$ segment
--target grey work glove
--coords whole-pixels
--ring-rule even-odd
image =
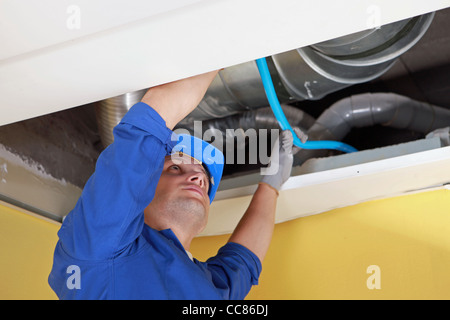
[[[299,148],[293,145],[293,136],[290,130],[283,130],[281,133],[272,150],[269,166],[262,171],[263,179],[260,181],[269,185],[278,191],[285,182],[287,181],[291,174],[293,159],[293,155],[298,152]],[[294,128],[294,131],[301,140],[305,143],[307,136],[297,128]]]

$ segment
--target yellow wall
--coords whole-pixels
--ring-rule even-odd
[[[263,267],[259,286],[254,287],[247,299],[450,299],[450,190],[439,190],[394,198],[369,202],[279,224],[275,228],[274,237]],[[0,205],[0,299],[55,299],[56,297],[47,284],[47,277],[51,267],[53,250],[57,239],[58,225]],[[219,246],[226,242],[228,235],[196,238],[190,250],[201,261],[216,253]],[[371,275],[366,272],[369,265],[379,265],[381,289],[368,289],[367,280]]]
[[[53,259],[53,252],[57,239],[57,232],[60,225],[16,210],[0,203],[0,299],[56,299],[56,296],[47,284],[47,278],[50,271]]]
[[[450,299],[450,190],[440,190],[382,200],[373,201],[283,223],[276,225],[271,246],[264,262],[259,286],[254,287],[247,299]],[[193,255],[204,259],[216,252],[216,248],[227,240],[228,236],[217,236],[206,239],[196,239],[191,249]],[[379,265],[381,289],[368,289],[367,282],[372,273],[368,274],[366,269],[372,265]]]

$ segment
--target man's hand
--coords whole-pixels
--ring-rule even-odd
[[[214,78],[217,74],[218,70],[206,73],[180,80],[154,87],[150,88],[144,96],[141,101],[152,107],[165,120],[167,128],[172,129],[176,126],[175,125],[195,109],[203,98],[209,86]]]
[[[271,241],[274,228],[277,198],[277,194],[283,183],[290,177],[293,161],[293,155],[300,149],[293,146],[293,137],[291,132],[287,130],[282,132],[274,148],[279,148],[272,151],[271,160],[273,162],[278,161],[279,166],[276,174],[264,176],[255,193],[253,196],[248,208],[231,236],[228,242],[236,242],[251,250],[262,262],[267,252]],[[293,129],[299,137],[304,137],[299,129]],[[278,151],[278,157],[274,156]]]
[[[277,169],[276,173],[272,174],[267,174],[263,176],[261,182],[269,185],[278,192],[283,184],[285,183],[290,176],[292,168],[293,160],[293,155],[298,152],[299,148],[293,145],[293,136],[291,130],[283,130],[272,151],[269,167],[275,165]],[[303,136],[302,132],[297,128],[293,128],[298,137]],[[278,168],[276,163],[274,164],[273,161],[278,161]]]

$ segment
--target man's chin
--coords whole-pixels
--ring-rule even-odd
[[[183,225],[187,226],[188,225],[193,226],[199,232],[205,228],[208,218],[209,207],[205,207],[205,204],[200,199],[191,197],[178,197],[177,200],[173,201],[168,205],[167,204],[166,209],[170,211],[173,218]]]
[[[195,212],[201,212],[204,214],[209,211],[209,206],[207,206],[203,200],[197,197],[189,197],[189,196],[181,199],[181,200],[184,204],[186,206],[185,210],[189,210]]]
[[[194,191],[188,190],[182,190],[185,192],[181,192],[177,194],[177,198],[184,201],[189,202],[197,203],[201,204],[205,211],[209,209],[209,201],[206,201],[205,197]]]
[[[208,205],[198,197],[192,196],[179,196],[176,200],[172,200],[169,206],[173,209],[183,212],[185,214],[189,214],[202,217],[208,214],[209,210],[209,203]]]

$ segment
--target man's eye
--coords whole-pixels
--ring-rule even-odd
[[[172,169],[177,171],[181,169],[180,168],[178,165],[173,165],[168,168],[171,169]]]

